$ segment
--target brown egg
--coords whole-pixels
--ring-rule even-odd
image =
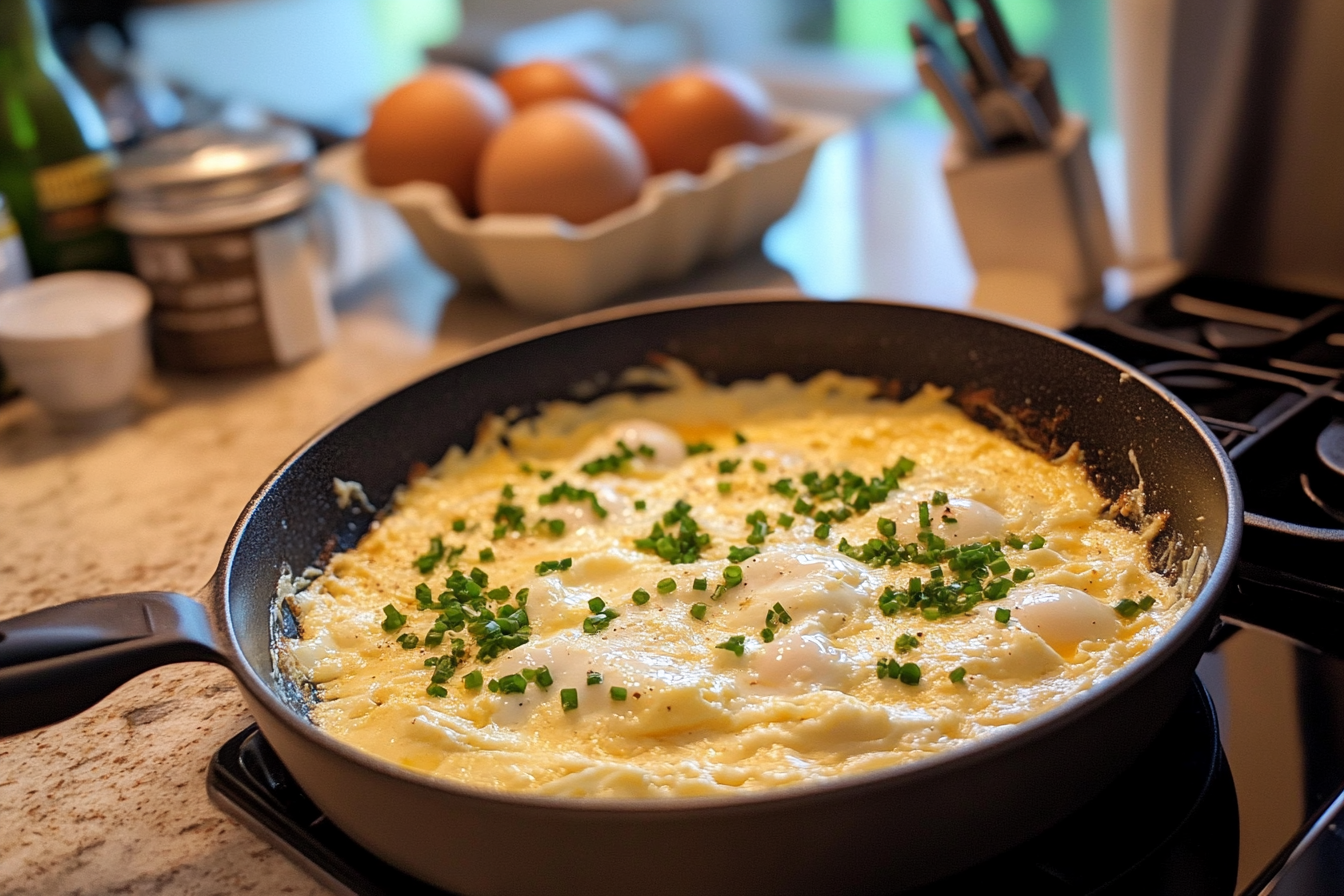
[[[515,110],[521,110],[530,105],[548,100],[569,98],[587,100],[619,113],[620,109],[620,95],[614,80],[608,72],[595,64],[582,60],[539,60],[501,70],[493,76],[495,82],[509,98]]]
[[[508,99],[492,81],[467,69],[436,65],[390,91],[373,109],[371,123],[364,137],[363,158],[366,177],[375,186],[390,186],[419,180],[447,185],[468,215],[475,210],[474,186],[481,152],[491,136],[511,114]]]
[[[481,211],[485,213],[534,213],[555,215],[575,224],[588,223],[635,202],[649,169],[637,141],[622,121],[601,107],[580,100],[555,100],[531,106],[516,116],[495,135],[486,148],[482,158],[477,188]]]
[[[769,143],[775,136],[768,96],[760,85],[744,73],[720,67],[697,67],[683,70],[651,84],[635,97],[626,113],[626,121],[643,147],[654,173],[682,169],[698,174],[705,172],[715,151],[719,148],[741,142]]]

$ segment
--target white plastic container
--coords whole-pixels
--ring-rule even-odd
[[[824,140],[849,127],[846,119],[813,113],[791,112],[776,115],[785,136],[771,145],[738,144],[720,149],[704,175],[671,172],[649,178],[635,204],[581,227],[548,215],[489,215],[467,218],[446,186],[419,181],[390,188],[375,188],[364,179],[361,143],[354,141],[329,149],[318,158],[317,174],[362,194],[389,202],[398,210],[431,260],[468,287],[489,286],[518,308],[555,317],[588,310],[637,285],[680,278],[703,260],[727,258],[760,238],[796,201],[816,150]]]
[[[0,356],[13,381],[59,422],[76,428],[129,416],[133,409],[133,396],[138,380],[149,368],[147,321],[151,305],[150,291],[140,280],[124,274],[96,271],[80,271],[50,275],[0,293]]]

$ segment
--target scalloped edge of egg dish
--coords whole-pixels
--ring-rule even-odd
[[[975,422],[948,401],[950,390],[927,386],[903,402],[885,398],[875,381],[828,372],[800,384],[780,375],[718,387],[675,361],[662,368],[629,371],[629,383],[663,390],[613,393],[587,403],[551,402],[530,418],[489,417],[469,452],[454,446],[437,466],[407,484],[355,547],[278,584],[299,625],[299,637],[279,641],[277,661],[311,695],[310,720],[345,743],[409,769],[489,790],[557,796],[662,797],[727,795],[796,785],[907,763],[1003,732],[1069,700],[1147,650],[1189,608],[1192,582],[1153,570],[1149,550],[1164,521],[1158,516],[1120,524],[1139,498],[1132,492],[1108,503],[1091,483],[1078,446],[1050,460]]]

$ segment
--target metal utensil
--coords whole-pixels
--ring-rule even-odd
[[[998,53],[988,27],[982,20],[965,19],[957,22],[956,31],[959,42],[971,60],[979,78],[983,78],[988,88],[977,100],[983,115],[988,121],[992,115],[1006,122],[1007,136],[1019,136],[1034,145],[1043,146],[1050,143],[1052,129],[1049,121],[1031,93],[1015,81]]]
[[[910,23],[909,32],[916,51],[916,64],[922,82],[937,98],[963,145],[971,152],[986,153],[992,151],[993,144],[975,101],[966,89],[951,62],[943,51],[917,24]]]

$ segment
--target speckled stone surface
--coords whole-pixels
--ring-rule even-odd
[[[327,353],[290,370],[208,378],[165,377],[157,385],[156,408],[131,425],[98,435],[63,435],[26,399],[0,406],[0,618],[81,597],[137,590],[198,591],[209,580],[232,523],[258,485],[298,445],[333,418],[421,376],[477,344],[535,322],[488,300],[463,297],[449,302],[436,335],[434,327],[447,285],[441,278],[422,276],[418,283],[371,295],[341,317],[339,342]],[[322,886],[209,803],[204,784],[206,768],[217,747],[251,721],[231,675],[215,666],[193,663],[162,668],[132,680],[95,708],[48,729],[0,740],[0,894],[130,894],[323,893]]]

